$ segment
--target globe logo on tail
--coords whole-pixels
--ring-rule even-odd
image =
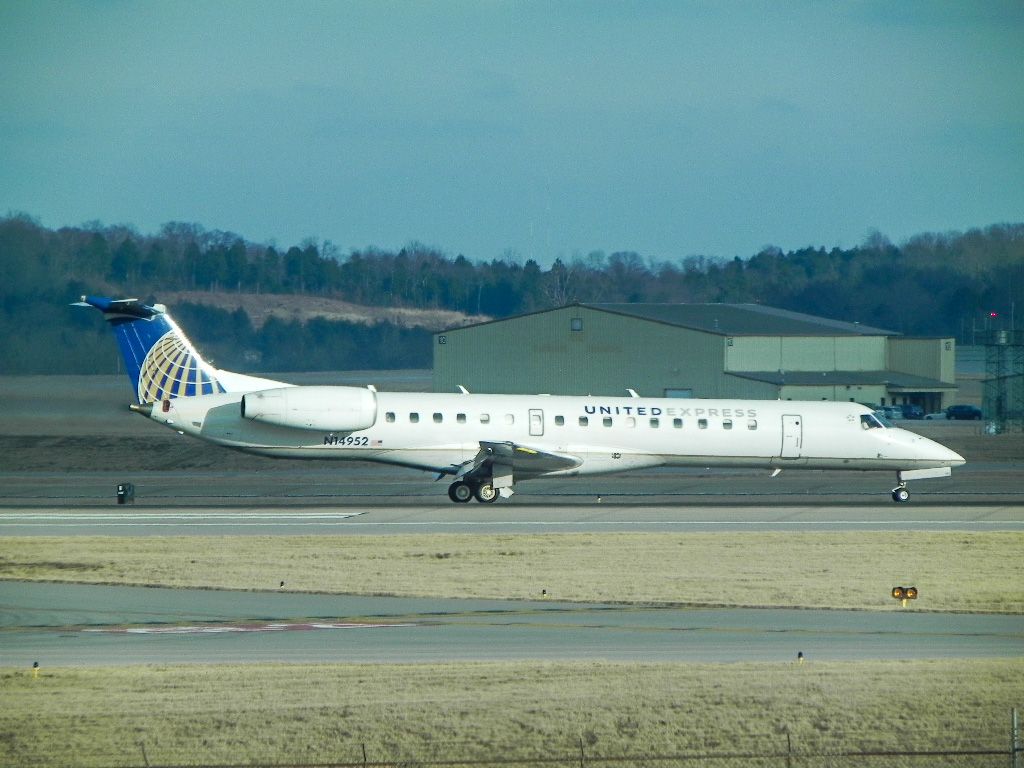
[[[192,348],[172,330],[159,339],[148,352],[141,366],[138,383],[138,402],[149,403],[180,397],[187,397],[224,391],[217,381]]]

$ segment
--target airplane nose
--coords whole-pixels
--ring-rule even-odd
[[[945,446],[932,440],[925,439],[928,458],[942,463],[942,465],[951,467],[960,466],[966,463],[966,460],[959,454]]]
[[[940,443],[936,441],[906,430],[899,430],[900,442],[909,453],[908,458],[912,458],[919,462],[926,462],[929,466],[942,467],[957,467],[966,463],[964,457]]]
[[[949,458],[946,460],[950,462],[950,466],[959,466],[965,464],[966,460],[959,454],[943,446]]]

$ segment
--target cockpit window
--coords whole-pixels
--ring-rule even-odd
[[[862,429],[868,429],[885,428],[886,426],[878,417],[873,414],[865,414],[860,416],[860,420]]]

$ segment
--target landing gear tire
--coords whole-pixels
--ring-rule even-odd
[[[892,498],[894,502],[900,503],[904,503],[908,501],[910,497],[909,490],[905,487],[898,487],[892,490]]]
[[[474,495],[479,503],[492,503],[496,501],[500,494],[491,483],[483,483],[475,489]]]
[[[448,495],[453,502],[460,503],[467,503],[474,497],[474,490],[468,483],[461,481],[457,481],[449,486],[448,491]]]

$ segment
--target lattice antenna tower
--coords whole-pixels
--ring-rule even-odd
[[[986,375],[983,392],[983,414],[988,421],[994,423],[997,431],[1024,431],[1024,330],[996,330],[986,332],[984,336]]]

